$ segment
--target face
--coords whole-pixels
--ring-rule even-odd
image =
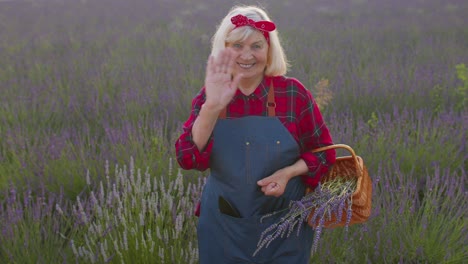
[[[261,32],[256,31],[246,39],[242,41],[228,43],[227,47],[231,48],[235,53],[235,65],[233,75],[241,73],[243,74],[243,80],[257,80],[263,78],[265,68],[267,64],[268,50],[268,45],[265,38]]]

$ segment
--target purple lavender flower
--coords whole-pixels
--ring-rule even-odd
[[[289,237],[297,225],[297,235],[299,235],[304,223],[307,222],[314,227],[315,231],[312,252],[317,250],[322,231],[327,221],[331,221],[335,215],[336,219],[335,223],[341,222],[345,209],[347,217],[345,225],[347,227],[350,223],[352,212],[351,208],[352,202],[352,196],[356,188],[357,181],[354,179],[345,179],[337,177],[326,181],[318,186],[314,192],[310,192],[300,200],[290,202],[286,215],[281,218],[278,222],[271,225],[263,231],[259,240],[254,256],[263,248],[268,246],[273,240],[279,237]],[[261,219],[263,219],[284,211],[284,209],[265,215]]]

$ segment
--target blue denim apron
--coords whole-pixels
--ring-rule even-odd
[[[240,263],[293,263],[297,264],[308,263],[313,240],[313,229],[304,223],[299,237],[294,231],[289,237],[277,238],[266,248],[261,249],[257,254],[253,256],[262,232],[269,226],[279,220],[283,214],[279,214],[259,220],[264,215],[288,207],[290,200],[300,200],[305,192],[305,186],[299,177],[295,177],[288,182],[284,194],[280,197],[265,196],[256,182],[270,175],[277,170],[293,164],[298,160],[300,152],[298,144],[290,133],[276,117],[250,116],[236,119],[219,119],[213,132],[214,142],[210,160],[211,172],[203,191],[201,202],[201,209],[197,231],[198,235],[199,257],[201,264]],[[238,210],[241,217],[234,217],[220,212],[218,201],[220,195]]]

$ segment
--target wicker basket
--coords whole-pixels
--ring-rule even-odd
[[[350,146],[342,144],[336,144],[312,150],[313,153],[333,149],[342,148],[348,150],[351,154],[351,156],[336,157],[336,162],[326,175],[322,177],[321,182],[325,182],[330,179],[338,177],[351,178],[357,178],[357,187],[352,197],[352,216],[349,225],[366,222],[370,215],[371,211],[372,186],[372,182],[362,158],[356,155],[354,151]],[[324,227],[329,228],[344,226],[346,222],[347,214],[345,208],[341,221],[337,222],[335,214],[331,214],[332,218],[324,223]],[[313,223],[310,221],[314,211],[311,211],[308,217],[308,224],[313,227],[317,227],[317,222]],[[312,190],[308,188],[306,194]]]

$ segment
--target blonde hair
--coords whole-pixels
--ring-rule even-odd
[[[270,22],[271,20],[263,9],[256,6],[234,6],[224,18],[219,25],[216,32],[212,38],[212,46],[211,55],[216,56],[219,52],[225,48],[227,43],[230,43],[244,40],[257,30],[249,26],[240,27],[233,31],[235,27],[231,21],[231,17],[241,14],[255,21],[265,20]],[[280,42],[277,30],[269,32],[269,44],[267,65],[265,71],[265,75],[270,76],[276,76],[285,75],[289,66],[286,56]]]

